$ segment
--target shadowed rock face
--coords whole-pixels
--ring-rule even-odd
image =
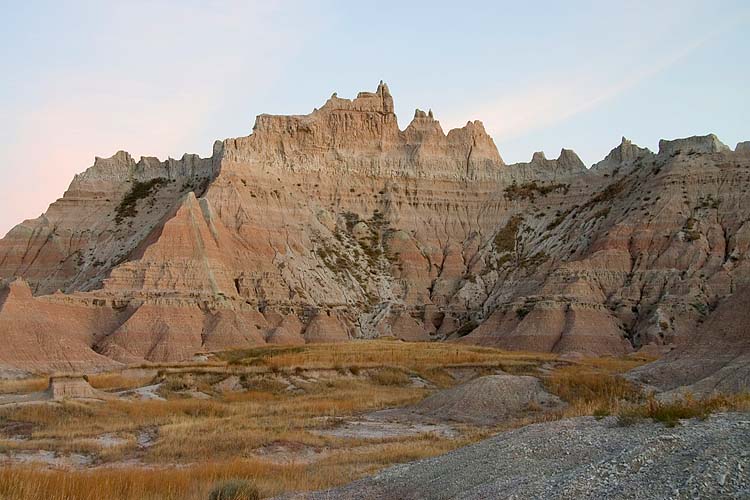
[[[0,243],[0,279],[22,278],[27,284],[24,308],[48,323],[29,325],[11,292],[0,292],[0,333],[11,348],[0,356],[0,369],[56,369],[63,363],[96,367],[118,362],[186,360],[200,352],[261,344],[335,341],[390,335],[410,340],[451,339],[509,348],[619,355],[648,344],[678,343],[726,297],[748,281],[750,156],[740,146],[735,153],[711,136],[662,142],[658,155],[624,140],[595,169],[587,170],[574,151],[564,150],[556,160],[537,152],[529,163],[506,165],[480,121],[445,133],[432,113],[418,110],[406,130],[399,131],[388,86],[381,83],[375,92],[362,92],[353,101],[334,96],[308,116],[258,116],[252,135],[216,142],[211,159],[186,154],[181,160],[133,159],[125,152],[95,162],[42,217],[16,225]],[[76,323],[61,329],[51,311]],[[76,347],[63,356],[57,347],[60,343]]]
[[[750,287],[743,287],[719,305],[717,309],[679,346],[662,359],[632,371],[630,375],[636,380],[679,395],[679,393],[689,392],[695,395],[703,395],[713,393],[734,393],[750,389]]]

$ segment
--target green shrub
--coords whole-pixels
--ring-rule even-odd
[[[629,410],[623,410],[618,414],[617,421],[617,425],[621,427],[628,427],[636,424],[640,422],[643,418],[637,411]]]
[[[153,191],[158,189],[161,185],[169,182],[167,178],[159,177],[143,182],[135,181],[131,189],[123,198],[116,210],[115,221],[119,224],[122,220],[136,216],[137,212],[136,206],[138,201],[151,195]]]
[[[644,405],[624,409],[618,416],[618,425],[625,426],[646,418],[662,423],[668,427],[674,427],[680,424],[681,420],[694,418],[705,419],[711,414],[718,411],[731,411],[735,410],[746,411],[750,406],[750,394],[743,393],[731,395],[716,395],[703,399],[695,399],[689,394],[680,399],[667,402],[659,401],[651,394]]]
[[[393,367],[385,367],[372,374],[372,380],[376,383],[382,385],[386,385],[399,386],[408,384],[411,380],[409,376],[400,369]]]
[[[593,412],[593,416],[598,420],[600,420],[605,417],[610,415],[610,413],[609,409],[605,408],[598,408]]]
[[[501,252],[512,252],[515,250],[517,234],[521,224],[523,221],[523,216],[515,215],[509,219],[505,226],[497,232],[493,240],[496,251]]]
[[[221,483],[213,488],[209,496],[209,500],[260,500],[260,494],[258,490],[251,482],[244,480],[232,480]]]
[[[525,305],[524,305],[515,311],[518,318],[520,320],[524,319],[531,311],[531,309]]]
[[[561,191],[566,195],[569,189],[569,184],[556,183],[547,185],[543,184],[538,184],[534,181],[519,185],[515,182],[509,186],[504,191],[504,197],[509,200],[526,199],[533,201],[537,195],[545,196],[554,191]]]

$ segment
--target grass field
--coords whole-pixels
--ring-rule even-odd
[[[612,414],[645,401],[641,392],[619,374],[648,360],[603,358],[564,361],[551,354],[509,352],[488,348],[442,343],[413,343],[379,340],[326,345],[264,348],[218,353],[206,364],[157,366],[90,376],[91,386],[114,393],[151,385],[158,400],[144,400],[123,396],[104,402],[67,401],[19,406],[0,406],[0,456],[38,456],[45,451],[60,461],[41,466],[13,463],[0,469],[0,499],[207,499],[214,484],[227,479],[251,480],[263,497],[291,491],[311,490],[342,484],[396,463],[437,455],[481,439],[501,429],[536,421],[588,414]],[[540,376],[548,390],[570,403],[565,409],[550,414],[536,414],[493,428],[451,424],[453,433],[423,432],[406,435],[340,436],[327,431],[370,411],[413,404],[436,390],[458,384],[457,372],[472,377],[501,371]],[[38,391],[46,387],[46,378],[0,382],[0,394]],[[78,464],[71,457],[86,457]]]

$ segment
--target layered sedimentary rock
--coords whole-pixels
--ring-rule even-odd
[[[83,362],[95,367],[116,363],[187,360],[203,352],[269,343],[319,342],[388,336],[412,340],[458,340],[508,348],[618,355],[651,344],[679,344],[723,300],[748,281],[750,155],[739,145],[734,152],[713,136],[663,141],[656,155],[625,140],[590,171],[570,149],[551,160],[537,152],[529,163],[506,165],[480,121],[445,133],[432,113],[418,110],[405,130],[399,130],[388,86],[381,83],[375,92],[362,92],[353,100],[332,96],[321,108],[302,116],[259,115],[251,135],[215,143],[211,159],[187,155],[179,160],[133,159],[125,152],[95,162],[41,218],[21,223],[0,242],[0,279],[22,278],[28,283],[27,308],[65,308],[82,323],[72,330]],[[0,331],[15,345],[68,341],[68,333],[38,325],[33,329],[9,326]],[[56,369],[59,356],[15,356],[11,350],[0,361],[6,369]],[[12,305],[0,305],[0,326],[16,315]]]
[[[713,313],[679,346],[669,353],[662,359],[634,370],[630,375],[637,380],[665,391],[687,392],[697,395],[716,393],[732,393],[750,390],[750,287],[745,286],[721,303]]]

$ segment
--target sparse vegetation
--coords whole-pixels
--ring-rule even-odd
[[[468,368],[481,375],[500,368],[510,372],[529,373],[542,363],[556,360],[553,354],[518,353],[466,345],[379,340],[327,345],[323,344],[294,347],[267,347],[222,353],[212,363],[201,366],[176,366],[150,370],[93,375],[90,382],[99,388],[126,389],[143,384],[162,383],[158,392],[167,400],[113,400],[102,403],[78,401],[0,408],[0,422],[20,422],[34,431],[29,440],[7,441],[0,437],[0,450],[49,450],[59,454],[82,453],[96,457],[97,470],[49,470],[42,467],[8,466],[0,471],[0,498],[62,499],[207,499],[216,485],[231,481],[251,481],[263,497],[290,491],[318,489],[354,480],[388,465],[443,453],[487,436],[491,429],[461,428],[458,438],[429,434],[381,438],[338,438],[319,433],[344,419],[367,411],[413,404],[429,394],[429,389],[411,383],[414,376],[442,388],[458,383],[446,368]],[[318,457],[310,464],[292,461],[275,462],[266,458],[265,450],[289,449],[292,454],[308,449]],[[46,379],[1,383],[4,392],[43,389]],[[219,390],[217,385],[234,376],[238,389],[230,391]],[[96,440],[104,434],[118,440],[116,445],[104,447]],[[153,434],[153,442],[144,449],[138,442],[145,431]],[[202,393],[211,399],[196,399],[192,393]],[[140,464],[122,464],[136,456]],[[296,389],[288,390],[292,379]]]
[[[515,252],[518,232],[523,220],[523,216],[515,215],[510,218],[503,228],[500,229],[496,234],[493,240],[494,245],[497,252]]]
[[[385,368],[378,370],[372,375],[372,379],[377,383],[381,385],[403,386],[410,382],[410,378],[403,370],[392,367],[385,367]]]
[[[257,488],[250,482],[246,480],[230,480],[222,483],[213,488],[209,496],[209,500],[260,500],[260,494]]]
[[[549,231],[559,226],[567,217],[574,209],[573,208],[566,210],[557,214],[555,218],[548,224],[546,229]]]
[[[555,354],[513,352],[453,343],[406,343],[387,339],[336,344],[265,347],[220,353],[210,363],[199,366],[177,366],[93,375],[90,383],[102,389],[124,389],[161,382],[160,392],[167,400],[113,400],[102,403],[76,401],[0,408],[0,437],[8,423],[20,423],[30,430],[30,439],[11,441],[0,438],[0,451],[49,450],[59,454],[82,453],[96,457],[97,470],[61,470],[12,464],[0,470],[0,497],[55,500],[112,498],[117,500],[158,499],[257,498],[295,491],[320,489],[352,481],[392,464],[433,456],[476,441],[500,430],[530,423],[577,415],[616,416],[624,421],[651,418],[667,423],[728,408],[748,407],[748,399],[715,399],[707,403],[694,402],[687,408],[652,403],[619,374],[650,360],[646,358],[593,358],[562,362]],[[569,407],[551,413],[529,404],[527,416],[495,428],[457,427],[458,437],[428,434],[375,438],[336,437],[322,432],[364,412],[413,404],[434,390],[413,382],[420,379],[440,389],[460,383],[453,373],[460,368],[479,376],[502,371],[540,376],[547,388],[569,403]],[[0,392],[37,390],[46,382],[43,378],[0,383]],[[104,447],[96,440],[103,434],[118,439],[115,446]],[[311,462],[288,459],[306,453],[316,456]],[[145,432],[154,437],[145,448],[140,443]],[[232,379],[238,388],[231,390],[218,388]],[[545,376],[537,369],[543,366],[552,372]],[[203,393],[208,399],[195,399],[194,393]],[[140,463],[124,464],[135,456]],[[281,453],[282,460],[273,460],[274,453]]]
[[[663,423],[666,427],[674,427],[680,424],[681,420],[696,418],[704,419],[713,413],[720,411],[750,411],[750,394],[746,393],[732,395],[716,395],[698,400],[689,394],[671,401],[660,401],[651,395],[643,405],[627,407],[618,412],[618,424],[622,426],[632,425],[646,419],[650,419],[654,421]]]
[[[593,358],[584,360],[579,363],[561,367],[552,372],[544,381],[548,390],[570,404],[569,408],[565,410],[565,416],[588,415],[598,414],[600,415],[616,413],[624,405],[643,401],[643,395],[640,389],[634,384],[620,376],[626,371],[645,363],[648,359]]]
[[[603,190],[590,199],[583,207],[586,208],[599,203],[611,201],[615,198],[622,192],[623,192],[626,186],[626,178],[623,178],[609,185]]]
[[[525,199],[532,201],[538,196],[547,196],[549,193],[557,191],[567,194],[570,186],[569,184],[558,183],[548,184],[539,184],[535,181],[532,181],[519,185],[515,182],[509,186],[504,191],[504,197],[509,200]]]
[[[525,318],[531,311],[531,308],[525,304],[523,305],[525,306],[520,307],[515,311],[518,319],[521,320]]]
[[[124,219],[134,217],[138,214],[137,207],[138,201],[151,196],[154,191],[159,189],[163,185],[169,182],[167,178],[159,177],[143,182],[136,180],[128,193],[126,193],[115,211],[115,222],[119,225]]]

